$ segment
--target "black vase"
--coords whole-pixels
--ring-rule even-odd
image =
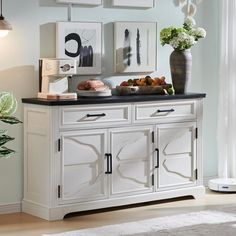
[[[170,58],[170,66],[172,81],[174,89],[176,94],[182,94],[186,93],[188,82],[190,81],[191,77],[192,58],[191,51],[189,50],[175,50],[171,53]]]

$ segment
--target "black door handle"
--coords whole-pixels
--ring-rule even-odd
[[[112,154],[109,154],[110,158],[110,174],[112,174]]]
[[[107,162],[107,169],[105,173],[106,174],[110,174],[109,169],[109,159],[110,161],[109,156],[111,154],[106,153],[105,155]]]
[[[106,170],[105,174],[112,174],[112,154],[110,154],[106,153],[105,156],[107,159],[107,172]]]
[[[175,110],[174,109],[160,110],[158,108],[157,112],[159,113],[170,112],[174,112]]]
[[[86,117],[103,117],[107,115],[104,113],[100,113],[102,114],[87,114]]]
[[[156,159],[157,163],[155,167],[155,168],[159,168],[159,149],[157,148],[155,149],[156,153]]]

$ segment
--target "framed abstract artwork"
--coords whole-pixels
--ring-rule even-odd
[[[154,4],[155,0],[113,0],[113,6],[126,7],[135,7],[150,8],[154,7]]]
[[[56,27],[56,58],[68,58],[77,60],[78,74],[82,75],[95,74],[101,74],[101,68],[102,46],[102,23],[94,22],[57,22]]]
[[[56,0],[57,3],[66,3],[77,4],[92,5],[100,5],[102,4],[102,0]]]
[[[119,73],[140,72],[151,72],[156,70],[157,58],[157,22],[114,22],[114,66],[115,72]]]

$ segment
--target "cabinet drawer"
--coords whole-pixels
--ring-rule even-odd
[[[196,117],[196,103],[193,101],[189,101],[187,102],[183,102],[163,103],[159,103],[145,104],[135,105],[134,112],[135,113],[134,118],[134,122],[145,121],[152,121],[162,119],[166,120],[167,119],[177,120],[178,121],[182,119],[195,119]]]
[[[90,107],[86,106],[77,108],[72,107],[68,108],[62,108],[60,112],[61,114],[61,122],[60,122],[62,127],[73,127],[78,126],[82,127],[101,126],[106,125],[106,127],[109,123],[114,124],[118,123],[127,124],[131,123],[131,109],[130,105],[119,105],[115,106],[96,106]]]

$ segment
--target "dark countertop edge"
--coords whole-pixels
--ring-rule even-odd
[[[158,101],[173,100],[191,99],[202,98],[206,97],[206,93],[188,93],[188,94],[166,95],[136,95],[122,96],[118,96],[114,95],[110,97],[95,97],[79,98],[76,100],[50,100],[35,98],[22,98],[22,103],[29,104],[33,104],[50,106],[67,105],[83,105],[96,104],[115,103],[136,102]]]

